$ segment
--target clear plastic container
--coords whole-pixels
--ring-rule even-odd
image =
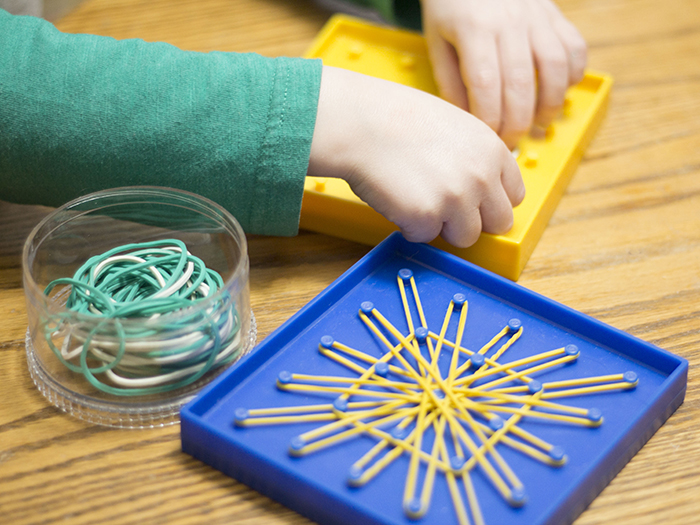
[[[57,209],[38,224],[27,239],[23,253],[23,276],[29,324],[26,337],[26,348],[29,371],[36,386],[53,405],[78,418],[102,425],[127,428],[149,428],[176,423],[182,406],[194,397],[200,389],[255,345],[256,327],[249,300],[249,265],[246,240],[240,225],[227,211],[209,200],[187,192],[155,187],[127,187],[98,192],[79,198]],[[188,251],[221,276],[223,285],[217,292],[187,307],[155,315],[98,318],[91,312],[78,312],[66,306],[75,287],[60,281],[45,294],[46,287],[57,279],[70,278],[91,258],[123,245],[165,240],[174,239],[184,242]]]

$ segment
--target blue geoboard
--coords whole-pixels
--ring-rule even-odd
[[[573,521],[684,400],[687,378],[687,361],[433,247],[408,243],[397,233],[386,239],[182,410],[182,450],[321,524],[559,524]]]

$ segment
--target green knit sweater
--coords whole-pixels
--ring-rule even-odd
[[[186,52],[167,44],[84,35],[63,34],[43,19],[10,15],[0,9],[0,200],[57,206],[83,194],[107,188],[132,185],[168,186],[188,190],[212,199],[231,211],[248,233],[291,235],[296,234],[316,114],[322,62],[297,58],[267,58],[255,54]],[[361,3],[387,4],[387,0],[370,0]]]

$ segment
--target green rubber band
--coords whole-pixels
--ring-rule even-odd
[[[240,332],[241,327],[234,300],[224,288],[224,279],[197,257],[189,253],[184,243],[174,238],[144,243],[134,243],[117,247],[92,257],[77,270],[72,278],[62,278],[52,281],[44,290],[44,295],[63,294],[62,289],[69,288],[64,310],[44,320],[44,334],[49,348],[61,363],[71,371],[80,374],[97,389],[108,394],[123,396],[151,395],[172,391],[193,384],[213,369],[226,365],[238,357],[244,346]],[[201,306],[216,297],[205,310]],[[62,340],[58,346],[54,340]]]

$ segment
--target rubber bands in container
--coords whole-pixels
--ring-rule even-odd
[[[30,375],[41,392],[53,405],[83,420],[107,426],[133,428],[164,426],[178,421],[179,408],[194,397],[200,389],[255,345],[256,327],[249,301],[249,265],[245,235],[234,217],[215,203],[193,194],[166,188],[130,187],[97,192],[72,201],[47,216],[30,234],[23,251],[23,275],[29,322],[26,338],[26,350]]]

